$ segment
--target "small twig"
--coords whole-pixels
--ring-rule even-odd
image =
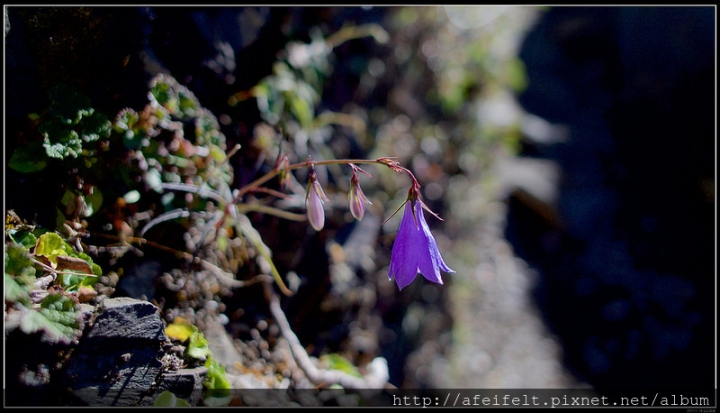
[[[175,183],[162,183],[162,188],[171,190],[175,190],[188,192],[193,193],[216,200],[221,205],[228,202],[222,195],[213,189],[205,188],[193,184]]]
[[[293,331],[280,305],[278,296],[273,289],[269,281],[263,284],[266,298],[269,308],[279,327],[282,334],[288,342],[294,358],[309,380],[316,385],[325,385],[338,384],[347,389],[382,389],[387,383],[389,376],[386,361],[378,356],[371,364],[370,373],[361,378],[351,375],[339,370],[325,370],[319,369],[314,365],[298,338]]]
[[[281,291],[287,296],[292,296],[293,294],[285,285],[277,269],[272,260],[270,248],[264,243],[260,234],[252,225],[246,215],[240,214],[238,213],[236,208],[233,208],[234,214],[233,218],[236,225],[236,230],[244,236],[253,246],[260,256],[265,260],[274,279]]]
[[[242,214],[249,212],[257,212],[282,218],[291,221],[297,221],[299,222],[307,220],[307,214],[301,214],[285,211],[281,209],[257,203],[250,204],[244,204],[236,205]]]
[[[129,237],[125,238],[125,242],[136,242],[155,248],[173,253],[182,255],[186,259],[193,261],[198,260],[201,265],[206,269],[210,270],[217,275],[220,275],[217,278],[220,283],[229,288],[236,287],[245,287],[255,283],[259,280],[252,279],[247,281],[236,280],[232,274],[224,271],[222,269],[206,260],[195,256],[187,252],[174,249],[143,238]],[[118,237],[107,234],[96,234],[106,238],[118,238]]]
[[[180,208],[162,214],[152,219],[144,226],[140,232],[141,237],[151,228],[156,225],[160,223],[178,218],[184,218],[190,216],[190,212],[185,209]]]

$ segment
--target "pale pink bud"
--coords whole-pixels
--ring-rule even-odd
[[[320,231],[324,226],[325,216],[323,204],[324,200],[327,200],[323,190],[317,179],[315,172],[314,171],[310,174],[308,186],[306,192],[306,206],[308,218],[311,225],[316,231]]]
[[[349,206],[350,210],[353,216],[357,220],[362,220],[365,210],[365,203],[371,204],[371,203],[364,194],[360,186],[358,176],[353,169],[353,174],[351,178],[351,187],[349,193],[348,192]]]

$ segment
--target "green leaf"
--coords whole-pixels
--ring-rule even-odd
[[[89,116],[93,114],[94,110],[91,105],[90,99],[85,95],[75,90],[67,84],[61,83],[51,88],[48,93],[50,98],[50,106],[48,111],[49,115],[58,117],[66,124],[77,124],[85,116]]]
[[[70,189],[66,189],[66,190],[61,198],[60,203],[65,206],[67,206],[70,202],[74,202],[76,197],[75,193],[71,190]]]
[[[14,170],[24,173],[28,173],[40,171],[46,167],[47,163],[45,159],[45,152],[42,146],[39,142],[33,142],[27,146],[16,149],[13,153],[7,165]]]
[[[183,399],[179,398],[173,393],[165,389],[158,397],[155,401],[153,405],[155,407],[190,407],[190,403]]]
[[[179,341],[184,342],[189,339],[191,335],[192,335],[198,331],[197,327],[191,324],[184,322],[180,322],[176,321],[171,324],[165,329],[165,333],[170,339]]]
[[[186,356],[201,360],[207,359],[211,353],[208,341],[195,325],[188,323],[181,319],[182,320],[177,320],[168,326],[165,331],[166,335],[171,339],[184,342],[189,340],[188,346],[186,352]]]
[[[82,151],[82,141],[76,131],[69,129],[64,129],[53,134],[45,133],[43,145],[46,151],[47,156],[53,158],[63,159],[68,156],[71,156],[77,158]]]
[[[102,205],[103,199],[103,193],[99,190],[97,186],[94,186],[92,193],[84,196],[87,205],[86,216],[90,216],[94,211],[99,211]]]
[[[335,353],[324,355],[320,357],[321,361],[327,362],[329,369],[342,371],[356,377],[362,377],[356,366],[355,366],[346,358],[339,354]]]
[[[17,243],[24,247],[24,248],[28,250],[37,244],[37,238],[32,232],[25,230],[18,231],[11,234],[8,230],[8,235]]]
[[[517,92],[521,92],[526,89],[528,83],[525,66],[522,60],[518,58],[514,58],[506,63],[506,72],[507,82],[509,86],[513,91]]]
[[[101,138],[105,138],[110,135],[112,128],[112,124],[103,113],[96,112],[84,119],[82,123],[83,133],[83,140],[86,142],[92,142]]]
[[[208,357],[207,361],[205,362],[205,366],[208,370],[208,374],[206,380],[204,384],[208,389],[231,389],[231,383],[227,378],[225,368],[221,365],[212,357]]]
[[[210,354],[209,344],[207,340],[200,331],[197,331],[190,336],[190,340],[187,348],[186,353],[189,357],[202,360],[208,358]]]
[[[43,332],[43,340],[53,343],[59,343],[68,344],[78,337],[80,333],[77,307],[72,299],[61,294],[51,294],[43,300],[38,311],[30,310],[24,311],[20,324],[20,328],[24,333],[29,334],[39,332]]]
[[[307,100],[302,98],[298,96],[294,96],[290,98],[291,111],[301,125],[306,128],[309,127],[314,116],[314,111],[312,105]]]
[[[58,255],[69,255],[66,247],[66,243],[59,234],[49,232],[40,236],[36,245],[35,254],[47,257],[50,261],[55,262]]]
[[[208,372],[204,385],[207,390],[203,402],[205,405],[214,407],[217,406],[227,406],[230,402],[232,398],[230,392],[231,384],[227,377],[224,367],[211,357],[206,360],[205,366],[208,370]]]
[[[31,260],[27,249],[20,245],[15,243],[6,243],[4,258],[5,266],[5,272],[9,274],[18,276],[30,273],[34,276],[35,269],[34,269],[32,260]]]
[[[15,280],[10,274],[6,273],[4,275],[4,296],[6,302],[21,302],[27,304],[31,301],[28,293],[30,289],[27,285],[22,285]]]

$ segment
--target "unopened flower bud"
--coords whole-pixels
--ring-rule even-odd
[[[327,199],[314,171],[310,174],[308,186],[306,192],[306,206],[308,218],[311,225],[316,231],[320,231],[324,226],[325,216],[323,202]]]
[[[353,216],[357,220],[362,220],[365,210],[365,203],[371,204],[371,203],[364,194],[360,186],[358,177],[354,169],[351,179],[351,186],[350,190],[348,194],[349,206],[351,212]]]

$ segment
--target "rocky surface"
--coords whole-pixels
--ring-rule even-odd
[[[204,379],[207,374],[207,369],[200,367],[189,369],[181,368],[183,363],[181,356],[169,351],[173,345],[164,333],[165,327],[157,307],[149,302],[125,297],[106,299],[98,306],[82,305],[83,315],[86,319],[86,330],[76,345],[61,349],[66,355],[59,365],[51,364],[41,365],[35,370],[48,372],[46,383],[33,382],[30,376],[38,376],[29,372],[20,372],[20,380],[26,385],[19,388],[19,393],[8,393],[8,405],[80,405],[100,407],[105,406],[151,406],[162,391],[168,390],[192,403],[199,403]],[[7,350],[12,353],[20,351],[23,341],[38,339],[21,335],[11,335],[6,341]],[[26,365],[32,366],[33,355],[25,353],[27,357],[24,361]],[[43,351],[36,347],[44,345],[36,341],[34,351]],[[46,345],[44,351],[51,352],[54,346]],[[28,392],[34,392],[36,397],[28,397]],[[17,373],[11,369],[7,373]]]

